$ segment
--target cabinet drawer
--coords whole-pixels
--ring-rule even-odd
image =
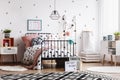
[[[0,54],[17,54],[17,47],[1,47],[0,50]]]

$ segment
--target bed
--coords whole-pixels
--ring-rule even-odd
[[[69,60],[69,56],[70,57],[76,56],[74,48],[74,42],[70,40],[61,39],[58,37],[59,36],[54,34],[48,33],[26,33],[24,37],[22,37],[22,39],[25,44],[25,49],[26,47],[24,54],[23,60],[23,64],[28,65],[28,66],[34,63],[34,59],[36,59],[36,66],[35,64],[34,69],[39,69],[43,68],[43,66],[42,61],[45,60],[55,60],[57,64],[56,67],[64,67],[65,65],[64,66],[65,61],[68,61]],[[30,40],[27,40],[28,38]],[[27,36],[27,39],[26,38]]]

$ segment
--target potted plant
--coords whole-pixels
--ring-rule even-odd
[[[5,38],[9,38],[10,36],[11,30],[10,29],[6,29],[3,31]]]
[[[120,40],[120,32],[114,32],[115,38],[115,40]]]

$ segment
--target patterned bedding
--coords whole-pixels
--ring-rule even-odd
[[[26,50],[24,54],[23,60],[23,64],[24,64],[28,66],[33,64],[34,58],[35,55],[38,49],[41,49],[39,48],[30,47],[26,48]],[[37,60],[37,65],[32,69],[41,69],[41,56],[40,54]]]
[[[41,69],[41,58],[66,58],[67,56],[67,58],[74,55],[73,54],[73,53],[68,52],[67,50],[62,49],[58,50],[60,49],[45,49],[47,50],[43,50],[41,54],[38,58],[37,61],[37,65],[33,68],[36,69]],[[35,56],[37,50],[41,49],[41,46],[36,46],[38,47],[28,47],[25,52],[24,55],[23,60],[23,64],[28,65],[32,65],[34,60],[34,56]]]

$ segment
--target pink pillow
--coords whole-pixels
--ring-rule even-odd
[[[23,36],[22,39],[24,43],[26,48],[31,46],[31,40],[34,38],[38,37],[37,33],[36,35],[34,34],[35,35]]]

